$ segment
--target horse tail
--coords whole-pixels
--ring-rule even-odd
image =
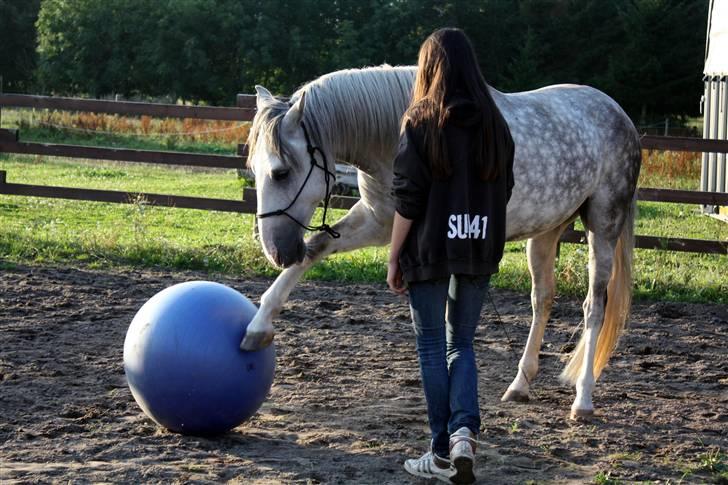
[[[634,223],[637,199],[635,194],[627,212],[623,229],[617,241],[611,276],[607,288],[607,300],[603,322],[598,339],[595,354],[593,371],[595,380],[599,377],[616,347],[620,335],[624,329],[631,306],[633,285],[632,270],[633,265],[634,235]],[[575,385],[581,369],[586,349],[586,340],[583,335],[561,375],[561,379]]]

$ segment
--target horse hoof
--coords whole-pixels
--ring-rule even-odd
[[[522,403],[529,402],[529,398],[528,394],[515,390],[507,390],[505,394],[502,396],[501,401],[504,402],[518,402]]]
[[[246,351],[255,351],[263,349],[269,346],[273,342],[274,334],[273,330],[268,332],[248,332],[240,345],[240,349]]]
[[[571,412],[571,416],[570,416],[572,420],[588,420],[594,416],[594,409],[572,409]]]

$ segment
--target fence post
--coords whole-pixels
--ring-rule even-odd
[[[244,94],[239,93],[236,97],[236,107],[241,108],[251,109],[255,112],[256,108],[256,95]],[[246,164],[247,166],[248,148],[247,144],[238,144],[237,150],[238,156],[246,158]],[[238,178],[244,178],[249,177],[252,175],[250,170],[244,167],[239,169],[238,170]],[[258,239],[258,222],[257,217],[254,213],[253,234],[255,239]]]
[[[0,95],[3,94],[3,82],[4,80],[2,75],[0,75]],[[2,128],[2,104],[0,104],[0,128]]]
[[[252,213],[254,214],[250,214],[253,219],[252,236],[255,241],[257,241],[260,239],[259,232],[258,222],[258,218],[256,213]],[[242,197],[244,201],[245,199],[245,187],[243,190]]]
[[[6,184],[6,171],[4,170],[0,170],[0,185],[2,185]]]
[[[246,158],[246,164],[247,166],[248,148],[247,144],[237,144],[237,155],[241,157]],[[237,169],[238,178],[245,178],[246,175],[249,175],[247,170],[243,167]]]
[[[236,106],[240,108],[245,107],[247,105],[245,101],[249,96],[249,95],[238,93],[236,97]],[[247,149],[247,145],[243,144],[238,144],[237,151],[239,156],[247,157],[248,150]],[[237,170],[238,178],[244,178],[245,174],[245,170],[242,168]]]

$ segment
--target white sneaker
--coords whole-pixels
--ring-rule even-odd
[[[451,483],[462,484],[470,484],[475,482],[474,465],[476,442],[475,435],[466,427],[462,427],[450,436],[449,444],[451,465],[456,472],[450,477]]]
[[[451,467],[450,461],[444,458],[438,456],[429,450],[425,455],[418,459],[409,459],[405,461],[404,467],[406,471],[413,475],[424,478],[435,478],[446,483],[452,483],[449,478],[456,473]]]

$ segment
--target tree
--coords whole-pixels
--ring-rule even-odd
[[[549,84],[548,79],[540,65],[542,57],[542,50],[539,46],[534,31],[528,27],[522,46],[519,47],[516,55],[508,66],[507,73],[507,81],[504,87],[513,91],[521,91],[533,89]]]
[[[38,78],[43,91],[61,94],[85,94],[97,97],[110,94],[139,95],[157,95],[165,89],[149,71],[155,70],[153,53],[149,51],[151,40],[157,31],[157,21],[164,5],[153,0],[43,0],[38,21],[38,49],[39,59]]]
[[[695,114],[702,87],[700,83],[708,0],[401,0],[42,0],[38,23],[38,77],[43,91],[64,94],[160,96],[220,104],[232,104],[236,92],[252,92],[255,84],[263,84],[277,94],[291,94],[298,86],[321,75],[339,69],[382,64],[415,64],[420,43],[436,28],[450,26],[463,28],[474,44],[485,79],[495,87],[507,91],[533,89],[555,81],[590,84],[612,95],[632,115]],[[9,13],[8,0],[0,0],[0,8]]]
[[[34,25],[37,18],[41,0],[28,0],[21,2],[10,0],[0,0],[0,74],[3,80],[3,90],[19,92],[28,90],[32,83],[32,77],[36,62],[35,47],[35,29]]]
[[[129,96],[169,96],[188,100],[231,103],[241,86],[240,58],[242,45],[240,36],[248,17],[242,3],[232,0],[211,2],[204,0],[44,0],[38,23],[40,65],[38,71],[39,79],[47,91],[63,94],[86,94],[96,97],[113,94]]]
[[[707,2],[672,0],[633,0],[620,2],[616,20],[624,37],[623,43],[608,56],[608,67],[601,76],[595,76],[594,82],[617,99],[634,119],[640,118],[644,122],[646,118],[674,114],[695,114],[698,105],[697,101],[703,91],[701,83],[705,40],[705,23],[707,16]]]

